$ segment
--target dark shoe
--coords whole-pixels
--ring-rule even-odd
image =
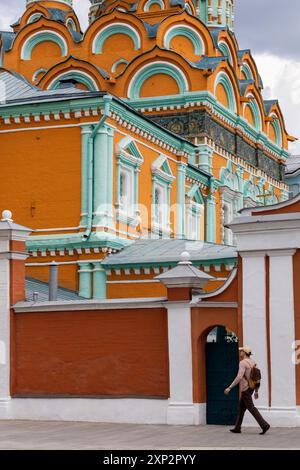
[[[230,429],[230,432],[235,433],[241,433],[241,430],[237,429],[233,428],[235,429]]]
[[[264,435],[270,428],[270,427],[269,423],[264,429],[263,427],[262,433],[261,431],[260,435]]]

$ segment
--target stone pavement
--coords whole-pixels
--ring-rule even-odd
[[[238,435],[231,434],[228,427],[216,426],[177,426],[155,425],[109,424],[96,423],[62,422],[12,421],[0,421],[0,450],[7,450],[122,450],[155,449],[168,450],[235,449],[300,449],[300,429],[276,428],[271,429],[265,436],[260,436],[258,428],[246,428],[242,434]]]

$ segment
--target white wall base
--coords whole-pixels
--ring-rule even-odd
[[[300,427],[300,407],[296,408],[279,408],[271,407],[273,408],[263,407],[258,407],[265,420],[273,427]],[[255,420],[250,413],[246,411],[245,417],[243,425],[247,427],[257,427],[258,425]]]
[[[167,424],[172,425],[199,425],[206,424],[206,404],[180,403],[175,403],[169,401],[167,413]]]
[[[9,402],[7,402],[5,407],[0,407],[0,419],[19,420],[80,421],[91,422],[114,423],[157,424],[166,424],[167,420],[167,414],[168,400],[142,399],[101,399],[59,398],[30,398],[26,399],[20,398],[14,398]]]
[[[171,403],[169,400],[141,399],[80,399],[62,398],[44,399],[34,398],[22,399],[14,398],[0,401],[0,420],[33,420],[56,421],[77,421],[111,423],[150,424],[189,425],[206,425],[206,404]],[[300,427],[300,407],[280,409],[259,408],[265,419],[274,427]],[[250,413],[246,412],[243,426],[248,427],[258,426]]]
[[[11,405],[11,400],[9,396],[7,399],[0,399],[0,419],[10,419],[9,417]]]

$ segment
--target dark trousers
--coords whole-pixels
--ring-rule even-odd
[[[254,391],[250,388],[242,393],[239,402],[238,415],[235,426],[235,429],[240,430],[241,428],[245,412],[248,410],[253,416],[261,428],[264,429],[269,425],[264,419],[258,410],[254,405],[252,397]]]

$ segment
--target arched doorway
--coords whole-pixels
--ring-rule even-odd
[[[231,332],[223,326],[217,326],[210,331],[207,336],[205,349],[206,353],[206,383],[207,407],[206,411],[207,419],[207,424],[216,425],[231,425],[235,423],[237,413],[238,399],[238,387],[232,390],[229,396],[224,396],[224,389],[232,382],[236,375],[239,361],[238,354],[238,339],[235,333]]]

